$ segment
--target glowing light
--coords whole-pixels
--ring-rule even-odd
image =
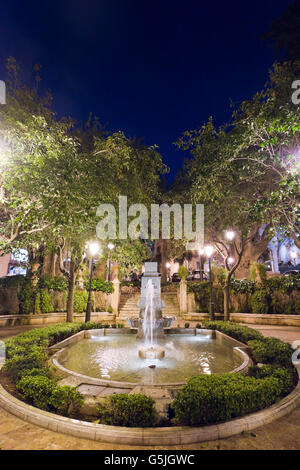
[[[107,246],[109,250],[111,250],[116,246],[112,243],[109,243]]]
[[[297,252],[292,250],[290,253],[291,258],[295,260],[298,256],[298,253]]]
[[[95,256],[100,250],[100,246],[98,242],[89,242],[88,245],[88,249],[89,253],[91,256]]]
[[[227,239],[230,241],[232,241],[235,237],[235,232],[231,230],[225,232],[227,233],[225,234]]]
[[[211,245],[206,245],[204,249],[207,256],[210,257],[211,257],[214,251],[214,247]]]
[[[231,264],[234,262],[234,258],[230,257],[228,259],[228,263]]]
[[[171,266],[171,265],[168,261],[166,264],[166,268],[168,268],[168,270]]]
[[[201,257],[204,253],[204,249],[199,249],[199,254]]]

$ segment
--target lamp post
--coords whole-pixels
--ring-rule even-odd
[[[170,281],[170,271],[171,265],[168,261],[166,264],[166,267],[168,271],[168,281]]]
[[[89,291],[87,304],[85,322],[89,322],[91,319],[91,292],[92,288],[93,268],[93,258],[99,251],[100,247],[98,243],[96,242],[90,242],[88,245],[88,255],[90,255],[90,274]]]
[[[203,274],[204,268],[203,263],[204,265],[203,261],[204,249],[199,249],[200,263],[200,280],[202,283],[203,279]]]
[[[110,251],[109,252],[109,258],[108,262],[109,260],[108,273],[108,280],[110,283],[111,277],[111,249],[112,251],[115,246],[113,243],[109,243],[107,246]]]
[[[210,320],[212,320],[212,322],[215,318],[215,312],[213,296],[212,274],[211,269],[211,258],[214,251],[214,249],[212,245],[206,245],[204,249],[206,255],[207,255],[209,266],[209,276],[210,296]]]

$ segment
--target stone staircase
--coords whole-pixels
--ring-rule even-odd
[[[140,310],[137,304],[140,299],[140,293],[121,293],[119,307],[119,313],[118,317],[120,320],[124,320],[127,318],[137,318],[139,315]]]
[[[121,293],[120,299],[118,320],[119,319],[124,321],[127,318],[136,318],[139,316],[140,310],[137,304],[140,299],[140,293]],[[170,316],[179,317],[179,304],[176,292],[167,292],[161,294],[162,301],[165,303],[165,307],[162,310],[164,316]]]
[[[178,297],[176,292],[166,292],[161,294],[162,301],[164,302],[165,306],[162,310],[163,316],[169,316],[178,317],[180,312]]]

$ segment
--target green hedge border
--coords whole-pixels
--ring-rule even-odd
[[[171,406],[177,422],[184,425],[205,425],[225,421],[263,409],[275,403],[292,391],[296,383],[292,361],[292,355],[293,351],[290,345],[276,338],[265,337],[256,330],[230,322],[218,321],[203,321],[204,326],[209,329],[217,330],[231,337],[248,345],[250,354],[255,363],[263,363],[262,367],[255,366],[250,368],[248,377],[241,374],[227,374],[191,377],[185,386],[181,388]]]
[[[171,406],[171,418],[173,413],[176,423],[187,425],[202,425],[226,420],[260,410],[276,402],[289,393],[296,384],[293,380],[292,349],[290,345],[275,338],[265,338],[256,330],[230,322],[218,321],[203,321],[204,326],[209,329],[215,329],[248,345],[254,362],[267,364],[261,368],[256,366],[250,368],[250,377],[239,374],[226,374],[191,377],[185,386],[181,388]],[[14,382],[22,399],[38,408],[67,416],[77,413],[83,402],[83,396],[73,387],[59,386],[51,376],[50,371],[47,367],[48,351],[49,347],[83,330],[104,328],[110,326],[94,322],[85,323],[62,323],[28,331],[6,341],[7,360],[3,368]],[[147,417],[141,418],[141,403],[146,403],[147,397],[132,398],[130,419],[124,415],[124,398],[120,395],[107,398],[105,409],[99,410],[102,423],[129,426],[154,425],[154,403],[148,403]]]

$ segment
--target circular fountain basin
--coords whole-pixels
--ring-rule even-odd
[[[182,385],[193,375],[207,374],[239,371],[247,366],[249,357],[237,347],[242,345],[222,334],[207,330],[194,330],[184,331],[184,334],[167,334],[157,342],[157,347],[165,353],[160,352],[161,357],[151,358],[140,357],[139,352],[145,348],[145,344],[128,331],[116,332],[105,330],[100,331],[90,330],[85,338],[62,350],[62,354],[57,356],[57,364],[63,366],[65,372],[85,378],[90,377],[93,383],[105,384],[123,384],[129,387],[137,385]],[[177,329],[172,329],[168,332],[174,333]]]

